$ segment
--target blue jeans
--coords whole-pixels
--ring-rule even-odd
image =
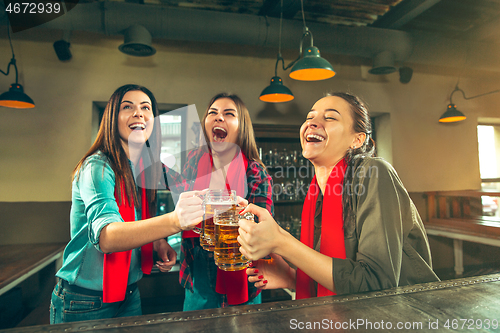
[[[124,301],[111,303],[102,303],[102,296],[92,295],[86,295],[83,293],[76,293],[65,289],[62,284],[62,279],[56,285],[52,294],[50,308],[50,324],[54,324],[89,320],[93,320],[120,317],[135,316],[142,315],[140,295],[138,288],[127,291]]]
[[[185,290],[185,298],[183,308],[184,311],[200,310],[203,309],[219,308],[223,306],[227,306],[227,299],[226,295],[219,294],[215,290],[216,285],[217,269],[213,256],[213,252],[206,251],[201,248],[201,246],[195,246],[193,255],[194,259],[191,271],[193,282],[193,291],[190,291],[187,287]],[[261,304],[261,293],[258,296],[240,305],[255,304]]]

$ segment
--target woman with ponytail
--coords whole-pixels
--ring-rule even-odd
[[[191,229],[202,220],[202,202],[197,191],[181,193],[174,212],[156,217],[156,190],[161,182],[163,187],[168,186],[159,157],[161,139],[157,103],[152,93],[146,88],[136,85],[124,85],[114,92],[105,109],[97,137],[93,145],[79,162],[73,172],[72,201],[70,216],[71,239],[64,251],[62,268],[55,274],[59,279],[52,294],[50,309],[50,324],[117,317],[141,315],[141,303],[137,283],[144,273],[150,274],[153,264],[153,250],[157,252],[160,259],[156,264],[161,271],[169,271],[176,261],[176,254],[164,238],[180,231]]]
[[[300,130],[300,139],[304,157],[311,161],[316,171],[303,206],[301,234],[300,241],[278,226],[267,212],[250,204],[241,214],[248,211],[257,215],[260,223],[256,224],[245,220],[240,220],[240,251],[248,258],[256,260],[272,253],[273,261],[258,261],[255,267],[247,269],[248,279],[261,289],[290,288],[296,290],[297,299],[320,296],[358,293],[439,280],[432,269],[430,249],[423,224],[417,211],[407,192],[393,167],[383,159],[374,157],[374,143],[370,136],[371,132],[370,118],[366,107],[357,97],[347,93],[335,93],[318,100],[313,106]],[[292,268],[284,259],[297,268]]]

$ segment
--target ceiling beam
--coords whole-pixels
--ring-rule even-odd
[[[264,0],[263,4],[258,14],[259,15],[273,17],[280,17],[281,9],[281,0]],[[283,0],[283,18],[290,19],[294,18],[297,13],[301,10],[301,4],[300,0]]]
[[[122,35],[132,22],[143,25],[151,34],[154,39],[163,39],[173,41],[220,43],[243,45],[253,45],[258,47],[275,49],[279,42],[279,29],[280,19],[271,17],[265,20],[262,16],[180,8],[155,6],[113,1],[80,3],[66,14],[32,29],[66,30],[70,26],[73,31],[84,31],[95,34],[102,34],[103,38]],[[500,44],[445,38],[434,33],[410,33],[398,30],[369,27],[347,27],[311,22],[307,25],[314,34],[314,42],[320,49],[323,55],[335,59],[335,54],[370,59],[382,51],[390,51],[394,53],[396,62],[404,63],[409,66],[420,65],[424,68],[463,68],[466,56],[468,69],[500,73]],[[283,31],[288,32],[282,36],[282,49],[298,52],[298,42],[303,33],[303,25],[301,20],[283,20]],[[9,21],[6,14],[0,10],[0,32],[5,31],[2,27],[8,25]],[[228,26],[237,28],[228,30]]]
[[[442,0],[405,0],[400,3],[391,9],[385,14],[374,22],[371,26],[379,28],[398,29],[418,16]]]

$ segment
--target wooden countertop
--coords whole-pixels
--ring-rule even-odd
[[[404,331],[435,332],[461,331],[466,332],[487,332],[496,331],[500,328],[498,310],[500,306],[500,273],[482,276],[422,284],[380,291],[349,295],[344,295],[232,307],[226,308],[184,312],[179,312],[79,322],[64,324],[26,327],[8,330],[8,332],[140,332],[168,332],[172,333],[197,332],[220,333],[221,331],[242,333],[306,331],[329,332],[335,331],[352,332],[378,331],[383,332],[400,332]]]
[[[45,243],[41,244],[26,244],[4,245],[0,245],[0,295],[6,292],[25,279],[56,260],[61,257],[66,243]]]

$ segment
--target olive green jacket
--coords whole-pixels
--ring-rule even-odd
[[[350,190],[353,195],[353,210],[348,218],[353,219],[354,228],[346,228],[345,241],[346,259],[333,258],[333,279],[337,294],[347,294],[378,290],[440,280],[432,270],[431,255],[425,229],[417,210],[393,167],[387,162],[380,158],[365,158],[355,170]]]

